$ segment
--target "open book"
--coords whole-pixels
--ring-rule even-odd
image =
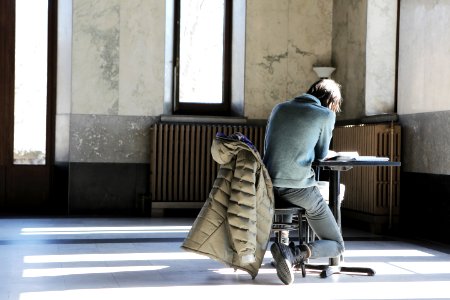
[[[352,160],[361,161],[388,161],[389,159],[388,157],[368,156],[362,156],[357,153],[359,152],[353,151],[342,151],[338,152],[331,150],[329,150],[328,155],[321,161],[328,161],[332,160],[339,161],[348,161]]]

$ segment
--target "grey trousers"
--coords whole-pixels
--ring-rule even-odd
[[[308,244],[311,250],[311,258],[330,257],[336,257],[342,254],[344,250],[344,243],[341,231],[328,205],[322,196],[319,190],[316,186],[299,189],[274,187],[274,191],[276,196],[276,201],[281,201],[288,202],[296,206],[304,208],[306,212],[306,217],[309,224],[319,239]]]

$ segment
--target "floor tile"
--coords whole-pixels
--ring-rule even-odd
[[[258,275],[254,280],[244,271],[237,271],[207,257],[182,250],[181,245],[194,219],[166,218],[16,218],[0,219],[0,300],[129,299],[149,299],[156,295],[164,295],[166,299],[211,299],[212,295],[221,299],[235,296],[268,299],[285,294],[290,295],[296,294],[302,299],[450,299],[450,252],[446,246],[437,247],[430,243],[381,236],[351,228],[343,228],[346,241],[346,250],[343,265],[374,268],[376,276],[338,274],[321,279],[318,272],[309,271],[304,279],[297,270],[294,284],[284,287],[271,264],[271,254],[267,252]],[[327,264],[327,259],[309,260],[314,264]]]

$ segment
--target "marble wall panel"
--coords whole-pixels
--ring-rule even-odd
[[[120,2],[120,47],[119,106],[118,111],[119,115],[139,115],[149,116],[163,113],[164,75],[165,9],[164,1],[156,0],[128,0]]]
[[[366,64],[365,115],[372,115],[386,113],[393,113],[395,108],[395,74],[396,70],[397,18],[397,2],[390,0],[369,0],[367,10],[367,28],[366,51]]]
[[[70,139],[69,135],[70,129],[70,118],[71,118],[70,114],[57,114],[55,118],[55,162],[69,162]]]
[[[70,162],[91,162],[132,163],[148,163],[150,160],[150,128],[152,124],[156,122],[156,117],[134,116],[117,116],[74,114],[71,117],[70,140]]]
[[[57,85],[56,96],[56,114],[70,114],[71,110],[72,82],[72,1],[66,1],[68,0],[58,2],[57,49],[57,76],[56,81]]]
[[[440,112],[435,112],[415,114],[400,115],[400,122],[402,126],[402,171],[409,172],[450,175],[450,156],[448,155],[450,147],[450,115],[450,111],[444,111]]]
[[[231,93],[231,111],[233,116],[243,116],[245,113],[244,107],[245,91],[245,64],[246,56],[245,58],[246,40],[246,0],[235,0],[233,3],[233,22],[232,26],[233,30],[232,37],[232,56],[231,83],[232,88]]]
[[[354,119],[359,118],[365,114],[365,105],[364,101],[365,93],[366,53],[366,42],[367,0],[335,0],[333,7],[333,28],[332,51],[332,63],[337,68],[332,77],[342,85],[342,93],[344,100],[342,106],[342,112],[338,115],[338,119]]]
[[[450,0],[410,0],[400,2],[400,32],[398,78],[398,114],[407,114],[450,110],[450,102],[447,97],[450,93],[450,37],[449,33],[450,23]]]
[[[117,115],[119,99],[119,46],[120,0],[78,0],[73,2],[73,39],[72,72],[72,113],[79,114],[96,114]]]
[[[245,115],[250,118],[259,119],[267,119],[274,105],[303,92],[317,77],[312,69],[313,65],[324,61],[329,62],[331,55],[331,20],[330,16],[333,4],[331,0],[314,1],[310,0],[282,0],[278,1],[266,0],[252,0],[247,2],[246,51],[245,84]]]
[[[69,136],[72,93],[72,6],[72,0],[58,2],[57,46],[57,53],[56,104],[55,127],[55,162],[59,165],[63,164],[69,161]]]
[[[245,115],[250,118],[263,119],[267,118],[272,108],[274,103],[282,101],[286,98],[286,80],[288,48],[288,25],[287,18],[289,0],[274,1],[268,0],[247,0],[246,43],[245,80]]]
[[[450,147],[450,141],[448,137],[450,133],[450,102],[446,96],[450,94],[450,36],[447,31],[450,26],[450,1],[446,0],[412,0],[400,2],[400,31],[398,73],[398,110],[402,127],[403,169],[408,172],[450,175],[450,159],[448,154]]]
[[[331,66],[332,14],[333,0],[320,0],[318,1],[290,1],[288,12],[288,44],[287,97],[291,98],[307,91],[310,85],[318,79],[317,74],[312,70],[313,66]]]

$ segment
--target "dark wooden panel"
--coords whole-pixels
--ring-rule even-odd
[[[146,197],[149,193],[149,172],[150,168],[149,164],[109,163],[71,163],[70,165],[69,214],[98,215],[113,215],[122,216],[141,215],[146,213],[150,203],[146,202]]]
[[[416,238],[450,244],[450,236],[447,229],[450,228],[450,175],[445,175],[421,173],[404,172],[401,174],[402,182],[401,189],[400,222],[402,233],[406,236],[417,239]]]
[[[6,205],[5,209],[9,212],[14,213],[41,213],[48,208],[50,181],[49,169],[47,166],[17,165],[9,168],[8,175],[6,179]]]
[[[15,10],[14,1],[6,0],[1,0],[0,4],[0,86],[0,165],[6,166],[12,154],[11,153],[10,146],[12,142],[12,120],[14,113],[13,106],[14,84],[14,48],[15,43],[14,39],[15,35],[13,23],[15,23]]]
[[[4,206],[5,206],[5,188],[6,184],[5,179],[5,167],[4,167],[0,165],[0,211],[2,211]]]
[[[15,46],[15,0],[0,0],[0,121],[0,213],[16,214],[43,213],[48,213],[51,200],[50,192],[54,159],[54,133],[56,82],[56,59],[57,1],[48,0],[49,15],[48,26],[47,105],[46,160],[48,164],[44,166],[30,165],[13,165],[14,108]]]

